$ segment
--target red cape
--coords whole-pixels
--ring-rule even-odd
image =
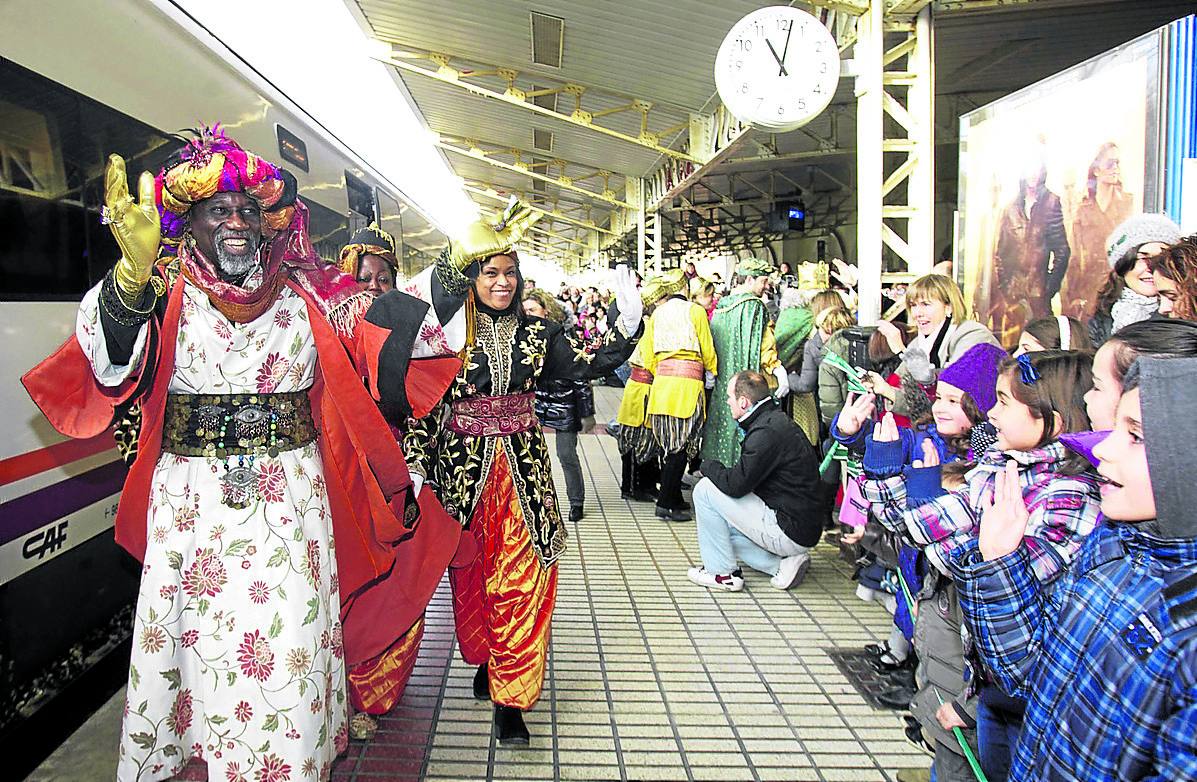
[[[340,339],[312,296],[293,281],[287,283],[305,302],[319,358],[315,383],[309,393],[324,467],[336,545],[346,661],[351,666],[379,655],[421,617],[458,545],[462,526],[445,512],[431,491],[421,492],[418,504],[413,497],[411,480],[402,452]],[[139,560],[144,559],[151,478],[161,452],[164,407],[173,365],[184,283],[181,275],[172,288],[161,324],[152,323],[155,372],[150,387],[141,398],[142,420],[137,454],[124,485],[115,522],[117,542]],[[64,435],[77,438],[95,437],[111,426],[115,408],[137,393],[140,378],[136,376],[115,388],[100,386],[75,336],[21,379],[29,394],[53,426]],[[405,382],[410,399],[439,399],[461,367],[454,357],[411,360]],[[136,375],[150,365],[145,360]]]

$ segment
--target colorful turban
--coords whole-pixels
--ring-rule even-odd
[[[757,258],[748,258],[738,263],[735,270],[737,274],[749,277],[756,277],[767,276],[773,274],[775,270],[772,264]]]
[[[226,135],[217,123],[214,127],[201,127],[196,138],[170,156],[155,180],[155,194],[161,221],[163,244],[176,245],[184,231],[184,218],[193,205],[220,192],[244,192],[257,202],[262,211],[262,234],[267,239],[290,225],[295,215],[296,185],[294,177],[271,163],[245,150]]]
[[[394,237],[372,222],[368,227],[361,229],[353,235],[349,244],[341,248],[338,267],[346,274],[356,277],[361,258],[366,255],[375,255],[381,258],[391,266],[392,272],[397,274],[398,266]]]

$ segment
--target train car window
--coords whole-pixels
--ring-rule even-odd
[[[331,262],[336,262],[342,247],[347,244],[350,236],[349,218],[310,200],[305,200],[309,210],[309,233],[313,246],[321,257]]]
[[[99,223],[106,155],[114,151],[125,156],[130,171],[157,170],[175,144],[169,136],[0,57],[0,282],[0,300],[75,300],[99,280],[120,254],[107,228]]]

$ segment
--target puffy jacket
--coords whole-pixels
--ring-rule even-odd
[[[559,431],[576,432],[582,430],[582,419],[593,416],[595,411],[593,392],[589,382],[577,380],[551,380],[537,386],[535,393],[535,411],[543,426]]]
[[[701,466],[702,473],[723,493],[736,499],[753,492],[776,514],[778,525],[787,536],[800,546],[813,547],[821,537],[823,517],[817,455],[815,450],[802,431],[771,399],[764,402],[741,422],[740,426],[745,432],[739,461],[730,469],[716,460],[704,460]]]

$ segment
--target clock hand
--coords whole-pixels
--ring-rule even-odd
[[[788,50],[788,45],[791,35],[793,26],[793,22],[792,20],[787,30],[787,34],[783,48],[783,52],[779,64],[781,68],[778,76],[788,75],[785,68],[784,63]]]
[[[766,40],[767,45],[780,67],[779,75],[784,75],[788,76],[788,73],[786,69],[782,58],[779,57],[771,42],[767,39]]]

